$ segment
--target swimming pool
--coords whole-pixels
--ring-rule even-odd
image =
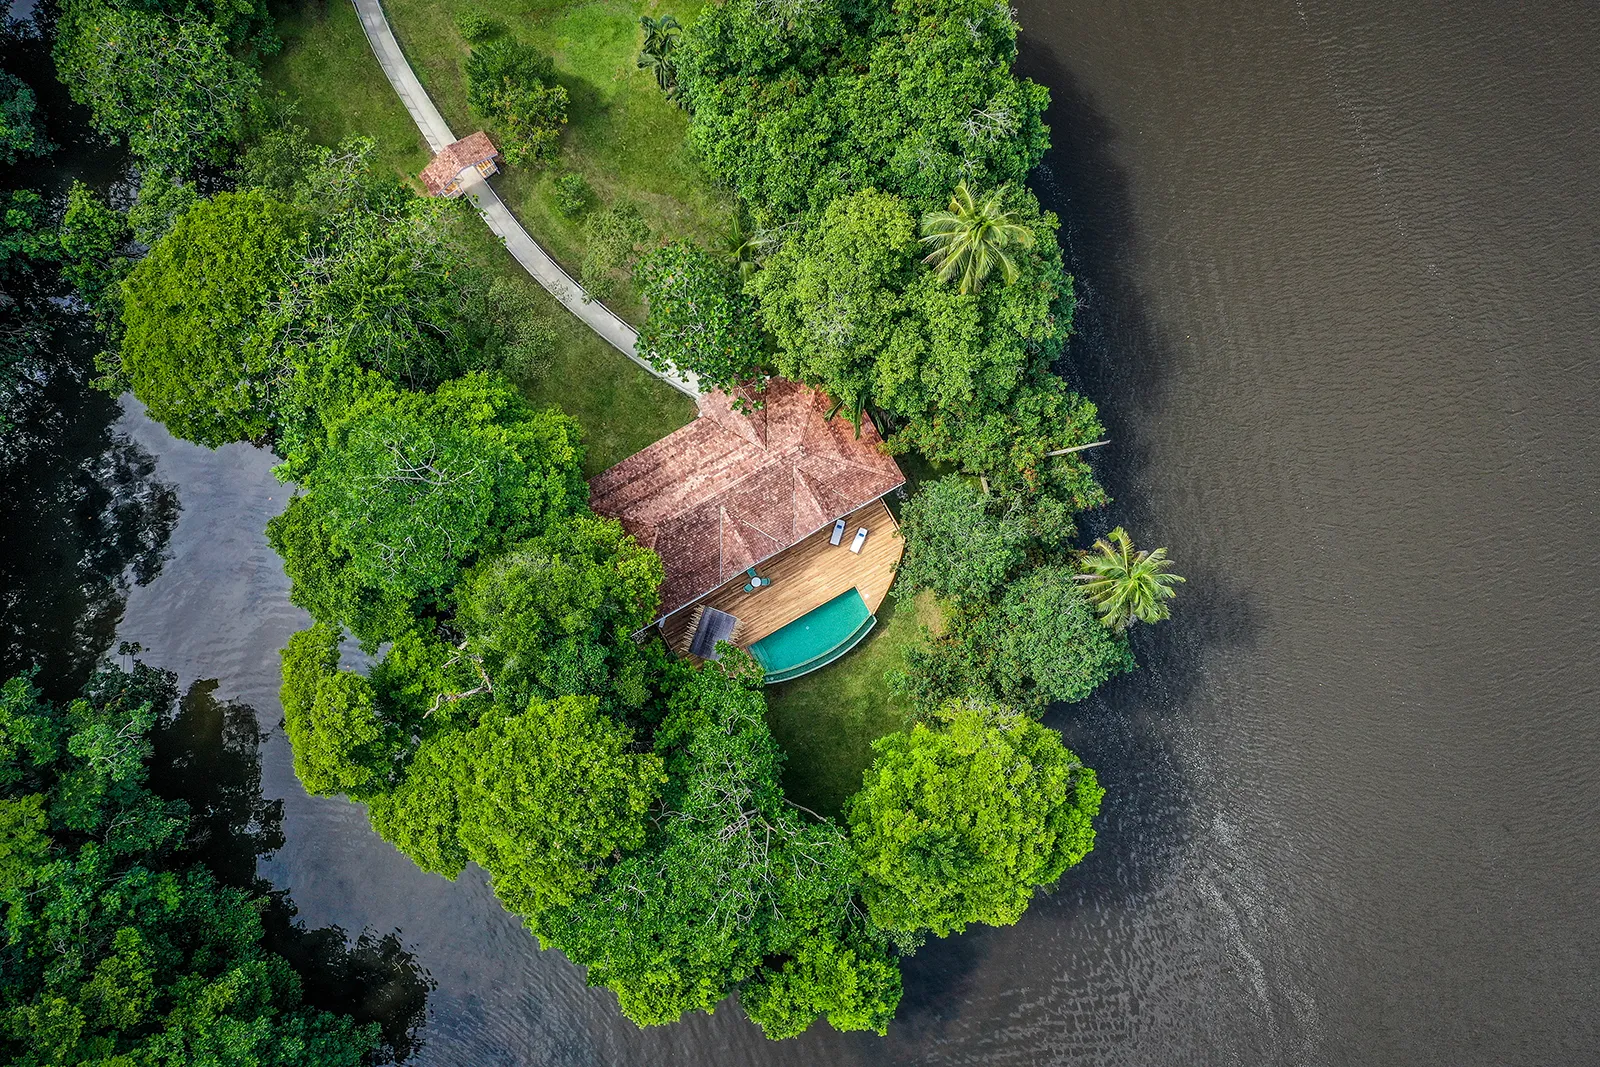
[[[766,682],[771,683],[789,680],[826,665],[849,651],[870,631],[876,621],[857,590],[852,588],[753,644],[748,649],[766,670]]]

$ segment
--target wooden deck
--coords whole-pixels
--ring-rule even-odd
[[[741,620],[733,641],[744,648],[854,587],[858,590],[870,612],[876,613],[890,587],[904,547],[895,522],[881,498],[848,515],[846,532],[840,546],[830,545],[832,523],[756,567],[759,576],[771,579],[771,585],[747,594],[743,589],[748,579],[741,575],[663,620],[660,625],[668,646],[678,648],[687,644],[689,623],[696,606],[704,604],[726,611]],[[870,533],[859,555],[848,550],[858,528],[865,526]]]

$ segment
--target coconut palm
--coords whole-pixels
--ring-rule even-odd
[[[1030,248],[1035,236],[1028,226],[1018,220],[1018,214],[1004,207],[1005,185],[978,200],[964,179],[956,186],[948,209],[927,212],[921,220],[921,241],[932,249],[923,261],[935,268],[941,281],[959,278],[959,292],[966,293],[978,292],[989,274],[998,268],[1006,284],[1016,281],[1019,270],[1009,250],[1012,246]]]
[[[677,94],[676,75],[673,57],[681,28],[674,16],[666,15],[659,19],[646,15],[641,17],[640,24],[645,32],[645,39],[637,64],[640,69],[648,68],[654,71],[659,88],[671,98]]]
[[[1173,585],[1185,582],[1185,578],[1167,571],[1172,562],[1167,559],[1165,547],[1148,552],[1135,550],[1125,529],[1117,526],[1107,537],[1097,540],[1091,549],[1079,554],[1079,572],[1074,577],[1081,583],[1105,624],[1118,633],[1125,631],[1135,620],[1152,623],[1168,618],[1170,613],[1168,601],[1176,595]]]

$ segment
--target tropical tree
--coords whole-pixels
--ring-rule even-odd
[[[576,422],[554,409],[535,410],[503,379],[475,373],[445,383],[432,395],[381,388],[361,397],[330,429],[326,449],[303,478],[313,512],[336,550],[345,553],[361,582],[406,598],[435,596],[454,586],[459,573],[483,552],[541,532],[550,524],[564,520],[583,502],[587,491],[579,469],[581,453]]]
[[[0,164],[9,164],[23,156],[43,154],[52,147],[41,131],[35,116],[36,99],[31,89],[18,78],[0,69]]]
[[[187,12],[174,16],[87,0],[74,0],[64,5],[53,53],[60,76],[76,101],[90,107],[93,125],[104,134],[127,137],[131,151],[142,160],[187,177],[201,163],[222,163],[230,147],[243,137],[246,111],[261,82],[256,72],[228,52],[228,36],[214,24]]]
[[[726,258],[736,269],[741,280],[748,280],[759,268],[762,258],[776,246],[776,240],[770,232],[752,226],[743,211],[736,213],[732,226],[722,235],[723,247]]]
[[[681,31],[680,25],[674,16],[667,15],[659,19],[644,14],[639,21],[646,34],[637,64],[640,69],[649,69],[653,71],[659,88],[671,98],[675,98],[677,94],[677,76],[673,57]]]
[[[95,672],[81,698],[62,708],[43,700],[26,676],[0,686],[0,902],[7,924],[0,988],[0,1061],[21,1067],[97,1063],[223,1063],[268,1066],[356,1067],[381,1060],[379,1027],[310,1007],[303,998],[301,978],[283,956],[267,950],[263,916],[269,902],[247,887],[227,884],[197,858],[199,840],[188,803],[159,796],[150,786],[151,733],[170,722],[176,678],[136,663],[131,672],[108,667]]]
[[[761,369],[761,340],[754,324],[754,311],[728,267],[693,242],[679,239],[641,257],[634,274],[648,305],[648,316],[637,340],[637,352],[661,371],[670,367],[696,374],[704,391],[714,388],[729,390],[755,377]]]
[[[1011,246],[1030,248],[1034,241],[1034,232],[1021,218],[1020,213],[1006,208],[1004,202],[1006,187],[1002,186],[979,200],[964,179],[956,187],[947,209],[926,212],[921,219],[921,242],[931,249],[923,261],[935,268],[941,281],[959,278],[959,292],[970,293],[980,290],[986,278],[997,268],[1007,285],[1017,281],[1021,271],[1009,250]]]
[[[663,792],[664,809],[653,821],[644,847],[610,867],[591,893],[552,915],[537,929],[542,939],[588,969],[588,981],[615,990],[625,1015],[642,1025],[668,1024],[690,1011],[708,1011],[742,984],[746,1012],[774,1038],[794,1035],[825,1013],[835,1028],[885,1030],[901,995],[900,976],[888,940],[854,904],[855,879],[849,845],[836,823],[807,818],[784,800],[778,776],[783,756],[765,723],[760,667],[742,654],[683,673],[655,739],[670,779]]]
[[[1169,601],[1177,595],[1173,586],[1187,580],[1171,571],[1165,547],[1149,551],[1135,550],[1126,531],[1120,525],[1079,556],[1079,573],[1075,576],[1089,596],[1105,624],[1115,632],[1124,632],[1135,620],[1153,624],[1170,616]]]
[[[271,434],[268,394],[282,367],[281,354],[262,328],[265,313],[302,249],[306,220],[300,210],[257,191],[224,192],[188,210],[131,273],[123,284],[123,335],[120,354],[122,375],[149,411],[175,435],[211,447],[241,440],[261,441]]]
[[[658,604],[662,567],[659,555],[638,545],[615,520],[582,512],[550,527],[540,537],[520,543],[480,566],[459,589],[456,625],[468,635],[470,652],[480,657],[500,702],[520,708],[533,698],[550,699],[573,694],[599,697],[606,712],[640,708],[648,698],[647,655],[630,636],[651,624]]]
[[[863,896],[873,920],[886,929],[909,932],[929,930],[941,938],[974,922],[1006,926],[1019,921],[1037,887],[1050,885],[1094,847],[1093,821],[1104,793],[1093,771],[1062,745],[1059,734],[1020,713],[1000,706],[956,701],[941,709],[935,725],[918,723],[909,731],[890,734],[874,743],[875,759],[847,810],[852,841],[865,881]]]
[[[923,485],[906,504],[900,529],[907,547],[897,575],[903,593],[931,588],[937,595],[971,603],[986,602],[1023,561],[1028,530],[1012,517],[990,514],[985,498],[972,479],[952,474]]]

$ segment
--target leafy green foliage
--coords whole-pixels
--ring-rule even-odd
[[[33,270],[38,263],[56,260],[58,253],[57,236],[50,225],[46,205],[38,193],[27,189],[0,190],[0,280],[10,281]]]
[[[670,771],[665,812],[643,849],[613,865],[592,893],[546,919],[539,936],[589,968],[588,981],[616,991],[624,1013],[642,1025],[671,1022],[690,1010],[708,1011],[741,982],[753,982],[752,1014],[778,1037],[797,1032],[824,1011],[836,1027],[883,1029],[899,999],[899,975],[884,939],[853,906],[853,877],[849,849],[837,825],[804,820],[784,803],[777,779],[781,757],[764,722],[759,667],[730,653],[728,665],[711,664],[683,676],[655,741]]]
[[[147,246],[154,246],[194,204],[199,199],[194,183],[176,180],[157,168],[147,168],[142,175],[136,201],[128,210],[127,221],[136,240]]]
[[[987,477],[994,491],[1009,496],[1049,492],[1084,508],[1105,500],[1086,467],[1072,457],[1044,458],[1047,451],[1087,441],[1100,430],[1093,405],[1070,392],[1048,365],[1066,340],[1072,303],[1070,280],[1062,273],[1053,215],[1040,212],[1030,194],[1017,194],[1015,213],[1038,237],[1016,260],[1017,283],[964,294],[945,286],[919,263],[915,221],[905,200],[869,189],[831,202],[815,223],[795,231],[751,277],[746,286],[759,300],[762,320],[777,346],[776,367],[784,376],[822,387],[855,419],[870,409],[895,450],[915,448],[929,458]]]
[[[736,283],[736,276],[703,248],[680,239],[642,256],[634,275],[648,303],[649,314],[637,340],[637,352],[659,370],[673,368],[698,375],[702,390],[719,389],[729,390],[757,376],[761,365],[761,341],[754,324],[754,314]]]
[[[626,726],[601,713],[594,697],[565,697],[552,701],[534,700],[524,713],[491,715],[460,739],[455,761],[460,839],[468,856],[490,873],[499,899],[534,925],[551,909],[568,906],[589,889],[615,854],[638,848],[645,836],[645,812],[657,796],[664,777],[659,756],[631,751],[633,736]]]
[[[638,710],[649,698],[649,656],[630,636],[654,621],[663,573],[658,555],[638,546],[615,520],[581,513],[547,528],[541,536],[518,544],[478,568],[460,591],[457,621],[492,679],[498,699],[517,708],[534,698],[549,699],[573,693],[600,697],[609,711]]]
[[[102,669],[79,699],[63,710],[44,702],[25,678],[8,681],[0,698],[0,897],[7,914],[7,936],[0,955],[0,1058],[25,1067],[72,1063],[222,1063],[267,1066],[359,1067],[380,1049],[379,1029],[309,1007],[302,1001],[300,979],[283,958],[263,949],[262,899],[223,883],[184,855],[187,820],[183,802],[164,802],[145,785],[150,730],[168,715],[175,695],[172,677],[136,664],[132,672]]]
[[[538,533],[582,505],[588,490],[580,474],[581,447],[575,422],[555,410],[535,411],[501,379],[473,373],[445,384],[432,394],[379,389],[357,399],[330,428],[327,448],[301,481],[309,496],[308,506],[363,587],[406,599],[437,596],[454,586],[458,573],[484,551]]]
[[[691,112],[690,140],[714,173],[732,185],[764,226],[823,208],[829,201],[873,186],[907,198],[918,210],[933,206],[964,178],[983,188],[1021,183],[1049,143],[1043,119],[1047,90],[1012,75],[1017,28],[1007,9],[982,0],[877,0],[862,4],[831,0],[807,3],[731,0],[708,7],[683,36],[674,56],[680,86]]]
[[[0,164],[10,164],[22,157],[45,154],[51,147],[35,119],[36,98],[31,90],[23,81],[0,69]]]
[[[1013,581],[997,604],[963,603],[949,608],[944,633],[908,650],[906,670],[897,683],[924,709],[954,697],[972,696],[1036,710],[1053,701],[1081,701],[1106,680],[1135,666],[1126,640],[1100,624],[1070,568],[1052,564],[1028,571]]]
[[[848,812],[851,837],[865,880],[863,894],[874,921],[887,929],[908,932],[928,930],[941,937],[972,924],[1009,925],[1018,921],[1037,887],[1051,885],[1093,848],[1093,821],[1104,793],[1092,772],[1064,747],[1057,733],[1022,715],[999,707],[962,703],[944,707],[937,727],[918,723],[908,732],[892,734],[875,743],[876,758]]]
[[[509,37],[496,39],[474,48],[466,63],[468,101],[478,114],[492,122],[500,135],[499,146],[510,164],[549,163],[556,157],[561,131],[567,120],[568,94],[564,86],[555,84],[552,66],[547,58],[533,48]]]
[[[502,32],[502,27],[484,9],[474,6],[460,8],[453,17],[453,22],[464,40],[476,44],[487,40]]]
[[[290,600],[320,621],[345,625],[363,644],[374,645],[397,637],[414,625],[414,598],[363,578],[353,565],[350,553],[335,545],[330,531],[316,507],[303,495],[293,497],[284,513],[267,522],[267,540],[282,559],[291,583]]]
[[[897,588],[903,597],[927,588],[942,597],[978,604],[989,600],[1023,561],[1027,531],[1015,518],[992,515],[983,495],[970,479],[952,475],[922,485],[904,506],[900,527],[907,546],[897,573]]]
[[[288,268],[303,242],[306,220],[296,208],[254,191],[221,194],[200,202],[182,216],[129,275],[125,283],[121,369],[136,396],[176,435],[214,448],[232,441],[265,439],[270,429],[268,393],[281,365],[272,337],[262,329],[265,306],[278,294]]]
[[[95,127],[107,135],[127,137],[132,153],[149,163],[187,176],[203,163],[221,163],[243,134],[245,113],[260,85],[256,73],[229,53],[226,32],[203,18],[186,12],[170,15],[91,0],[69,0],[63,6],[53,53],[58,71],[76,101],[89,107]]]
[[[582,174],[575,172],[569,172],[555,179],[553,201],[556,209],[560,214],[568,218],[575,218],[582,214],[593,201],[593,192]]]
[[[124,252],[131,234],[127,219],[81,183],[75,181],[69,190],[68,201],[59,230],[63,278],[76,288],[90,306],[107,315],[114,315],[120,299],[119,283],[132,265]]]
[[[295,771],[308,792],[317,795],[348,795],[359,800],[369,797],[386,786],[390,767],[398,753],[401,738],[380,719],[371,682],[353,672],[339,670],[338,630],[326,624],[318,624],[291,637],[283,653],[283,683],[281,691],[286,733],[293,747]]]
[[[666,15],[658,19],[648,15],[640,17],[640,25],[644,32],[644,38],[637,64],[639,69],[648,69],[652,71],[659,89],[671,99],[677,96],[677,74],[674,56],[682,28],[674,16]]]
[[[1077,579],[1107,626],[1118,633],[1123,632],[1136,620],[1152,624],[1170,617],[1170,600],[1177,595],[1173,586],[1187,580],[1171,571],[1165,547],[1150,551],[1134,550],[1129,534],[1119,525],[1107,537],[1098,539],[1089,551],[1080,554]]]
[[[636,205],[623,201],[604,211],[592,214],[586,219],[584,229],[586,241],[585,254],[581,270],[581,283],[595,298],[603,299],[615,292],[615,274],[631,268],[651,235],[650,228]]]

